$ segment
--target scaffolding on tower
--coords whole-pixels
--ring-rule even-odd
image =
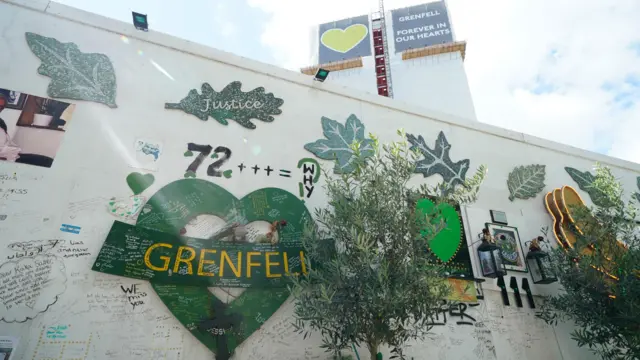
[[[371,17],[372,21],[374,52],[375,68],[378,94],[387,97],[393,98],[392,77],[390,66],[390,60],[388,48],[387,29],[385,18],[384,0],[379,0],[378,12],[373,13]]]

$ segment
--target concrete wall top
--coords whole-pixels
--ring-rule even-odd
[[[416,106],[405,104],[399,104],[394,100],[376,95],[357,92],[343,86],[334,85],[330,82],[322,83],[315,82],[308,76],[295,72],[228,53],[166,34],[152,31],[148,33],[137,31],[132,25],[47,0],[1,0],[6,2],[43,12],[70,21],[143,41],[160,46],[168,48],[254,72],[268,75],[272,77],[348,98],[378,105],[390,109],[431,119],[438,122],[485,133],[498,137],[526,143],[532,145],[589,160],[624,168],[636,172],[640,172],[640,164],[627,161],[584,150],[521,133],[482,123],[470,123],[453,115],[426,110]]]

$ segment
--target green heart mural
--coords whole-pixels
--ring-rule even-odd
[[[138,195],[141,193],[154,183],[155,179],[152,174],[142,174],[137,172],[133,172],[126,177],[126,181],[130,189],[133,191],[134,195]]]
[[[323,45],[332,50],[342,53],[347,53],[359,44],[363,40],[365,39],[368,33],[368,27],[362,24],[354,24],[344,29],[330,29],[324,32],[321,37],[321,41]]]
[[[271,223],[284,220],[288,224],[278,231],[280,244],[298,244],[306,223],[313,220],[303,202],[294,195],[284,190],[275,188],[265,188],[254,191],[240,199],[214,183],[198,179],[182,179],[166,185],[149,199],[137,221],[137,226],[158,230],[170,234],[178,235],[191,219],[203,214],[210,214],[220,217],[228,223],[237,222],[244,224],[261,220]],[[160,284],[152,282],[152,287],[163,302],[173,314],[195,337],[216,354],[216,360],[229,359],[234,350],[280,308],[289,295],[287,289],[273,289],[249,288],[228,305],[222,302],[205,287]]]
[[[440,216],[434,218],[431,222],[436,228],[436,235],[428,242],[429,250],[441,261],[446,264],[455,257],[463,241],[464,234],[460,217],[458,213],[454,207],[447,203],[441,203],[436,206],[433,201],[426,199],[420,199],[416,205],[416,209],[425,216],[439,211]],[[430,235],[432,229],[425,229],[420,232],[424,236]]]

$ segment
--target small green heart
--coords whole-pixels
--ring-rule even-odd
[[[117,210],[118,209],[113,209],[112,211],[114,214]]]
[[[217,153],[213,153],[210,157],[213,159],[214,159],[218,158],[218,154]]]
[[[126,179],[128,185],[135,195],[142,193],[146,189],[153,184],[155,179],[152,174],[144,174],[133,172],[128,175]]]
[[[195,178],[196,176],[195,172],[191,171],[187,171],[184,175],[184,178]]]
[[[223,172],[223,176],[228,179],[229,178],[231,178],[232,174],[232,170],[227,170]]]
[[[184,154],[185,157],[189,157],[193,156],[193,152],[189,151],[186,151]]]
[[[109,205],[112,206],[116,203],[114,202],[109,202]]]

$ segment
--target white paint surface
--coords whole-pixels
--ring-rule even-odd
[[[19,1],[34,8],[0,2],[0,47],[12,57],[0,56],[0,86],[44,97],[50,79],[36,73],[41,61],[30,52],[23,33],[32,32],[77,44],[82,51],[108,54],[115,68],[118,84],[116,110],[95,102],[71,101],[78,104],[51,169],[0,162],[0,174],[9,178],[0,182],[1,189],[24,188],[28,193],[0,200],[0,215],[8,215],[0,224],[0,267],[12,253],[7,246],[13,242],[63,240],[64,244],[44,252],[63,259],[67,288],[46,311],[23,323],[1,323],[0,335],[21,337],[19,358],[31,359],[75,357],[85,359],[209,359],[212,355],[175,320],[144,282],[89,271],[114,219],[106,210],[109,199],[132,196],[125,180],[135,162],[135,138],[157,139],[163,141],[162,166],[155,174],[155,183],[141,194],[147,198],[168,183],[180,179],[192,158],[183,157],[188,142],[227,146],[234,153],[224,169],[234,169],[232,179],[210,179],[239,197],[262,187],[278,187],[296,194],[302,176],[296,165],[300,158],[313,157],[302,145],[322,138],[320,119],[323,115],[342,122],[353,113],[366,125],[366,131],[378,135],[383,142],[398,140],[395,129],[402,127],[409,133],[423,135],[431,147],[439,132],[443,130],[452,146],[450,155],[453,160],[471,159],[470,177],[477,166],[485,163],[490,170],[476,203],[464,209],[468,245],[490,218],[489,209],[505,211],[510,225],[517,226],[523,242],[538,235],[539,227],[551,224],[542,204],[542,193],[532,200],[509,202],[505,178],[515,166],[535,163],[547,165],[546,191],[566,184],[575,185],[563,168],[569,166],[588,171],[596,161],[610,166],[630,194],[635,189],[640,166],[634,164],[464,119],[465,114],[450,115],[442,108],[427,109],[346,89],[330,82],[321,84],[304,75],[261,64],[155,32],[145,33],[135,31],[132,26],[51,3],[44,14],[41,1]],[[577,348],[568,335],[572,327],[565,325],[554,329],[535,319],[531,308],[504,307],[494,282],[485,282],[486,299],[468,313],[476,318],[475,326],[457,325],[450,318],[446,325],[435,328],[433,337],[406,348],[415,359],[593,359],[586,351]],[[211,119],[205,122],[183,112],[164,110],[164,102],[177,102],[206,81],[217,90],[238,79],[246,91],[261,86],[284,100],[283,111],[272,123],[255,122],[258,129],[246,130],[233,121],[226,127]],[[236,359],[327,359],[318,346],[318,335],[304,341],[291,329],[292,305],[287,303],[237,350]],[[136,284],[150,294],[144,304],[132,309],[120,287]],[[292,178],[238,171],[239,164],[293,170]],[[46,329],[59,326],[65,330],[66,357],[59,357],[62,344],[46,340]],[[452,90],[445,101],[450,104],[470,105],[467,88]],[[313,196],[305,202],[310,210],[326,205],[321,179]],[[82,226],[79,236],[59,231],[62,223]],[[88,256],[63,258],[70,248],[87,249]],[[533,287],[535,295],[557,290],[553,285]],[[207,179],[206,166],[202,166],[197,177]],[[428,183],[438,182],[438,175],[428,179]],[[526,274],[509,273],[520,280]],[[416,175],[415,184],[425,180]],[[326,169],[332,164],[321,162]],[[369,358],[361,351],[362,360]]]

